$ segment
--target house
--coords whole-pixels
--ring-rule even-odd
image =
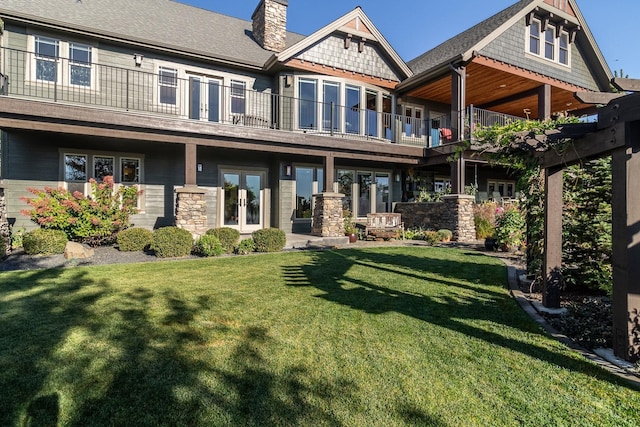
[[[413,199],[420,190],[452,189],[453,209],[472,200],[463,196],[465,186],[475,184],[480,191],[507,197],[515,193],[515,182],[507,168],[492,167],[469,151],[452,163],[451,155],[459,141],[472,137],[471,129],[499,121],[545,118],[555,114],[593,114],[593,110],[576,99],[573,93],[608,91],[611,74],[574,0],[523,0],[407,63],[400,57],[360,6],[306,37],[286,30],[287,0],[259,0],[249,22],[168,0],[111,0],[107,2],[64,0],[4,0],[0,5],[0,18],[5,23],[0,38],[0,176],[8,221],[18,226],[34,226],[20,212],[28,187],[61,187],[88,194],[88,179],[113,175],[118,185],[134,185],[143,190],[134,224],[151,228],[177,223],[197,234],[210,227],[230,226],[244,233],[271,226],[290,232],[310,232],[327,237],[340,234],[343,208],[362,218],[373,212],[391,212],[397,203]],[[460,240],[470,235],[455,231]]]

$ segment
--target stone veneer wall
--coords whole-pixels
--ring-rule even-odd
[[[312,235],[324,237],[344,237],[343,209],[342,202],[345,194],[337,193],[327,193],[314,194],[315,200],[312,228]]]
[[[4,187],[0,183],[0,257],[10,253],[11,247],[10,231],[7,214],[6,197],[5,199]]]
[[[447,229],[453,232],[453,239],[462,242],[470,242],[476,240],[473,212],[473,207],[474,197],[463,195],[448,195],[443,197],[443,202],[413,203],[397,203],[394,212],[401,213],[404,224],[406,229],[420,227],[432,230]]]
[[[252,29],[254,39],[265,49],[277,52],[283,51],[286,47],[286,32],[287,0],[262,0],[252,16]]]
[[[190,231],[195,238],[201,236],[208,230],[207,211],[207,205],[205,196],[206,190],[195,187],[184,187],[176,190],[176,226]]]

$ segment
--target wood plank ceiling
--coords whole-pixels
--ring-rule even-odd
[[[538,119],[538,102],[537,89],[545,84],[549,84],[551,88],[551,108],[552,114],[564,113],[577,114],[591,113],[593,109],[592,105],[580,103],[574,96],[574,92],[586,92],[586,89],[519,68],[483,57],[477,57],[466,67],[466,105],[472,104],[476,107],[521,117],[526,117],[528,110],[529,118]],[[447,74],[409,92],[410,96],[447,104],[451,104],[451,75]]]

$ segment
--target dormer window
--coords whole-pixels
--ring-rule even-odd
[[[546,20],[543,21],[536,18],[532,18],[528,26],[527,48],[529,53],[538,57],[566,66],[570,66],[570,51],[569,47],[570,41],[569,33],[565,31],[562,25],[555,26],[551,24]]]

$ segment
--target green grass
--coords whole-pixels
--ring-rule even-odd
[[[475,253],[443,248],[402,247],[336,251],[283,253],[255,256],[5,273],[0,276],[0,425],[122,426],[236,425],[423,426],[635,426],[640,424],[640,393],[543,334],[535,323],[520,310],[505,289],[506,269],[498,260]]]

